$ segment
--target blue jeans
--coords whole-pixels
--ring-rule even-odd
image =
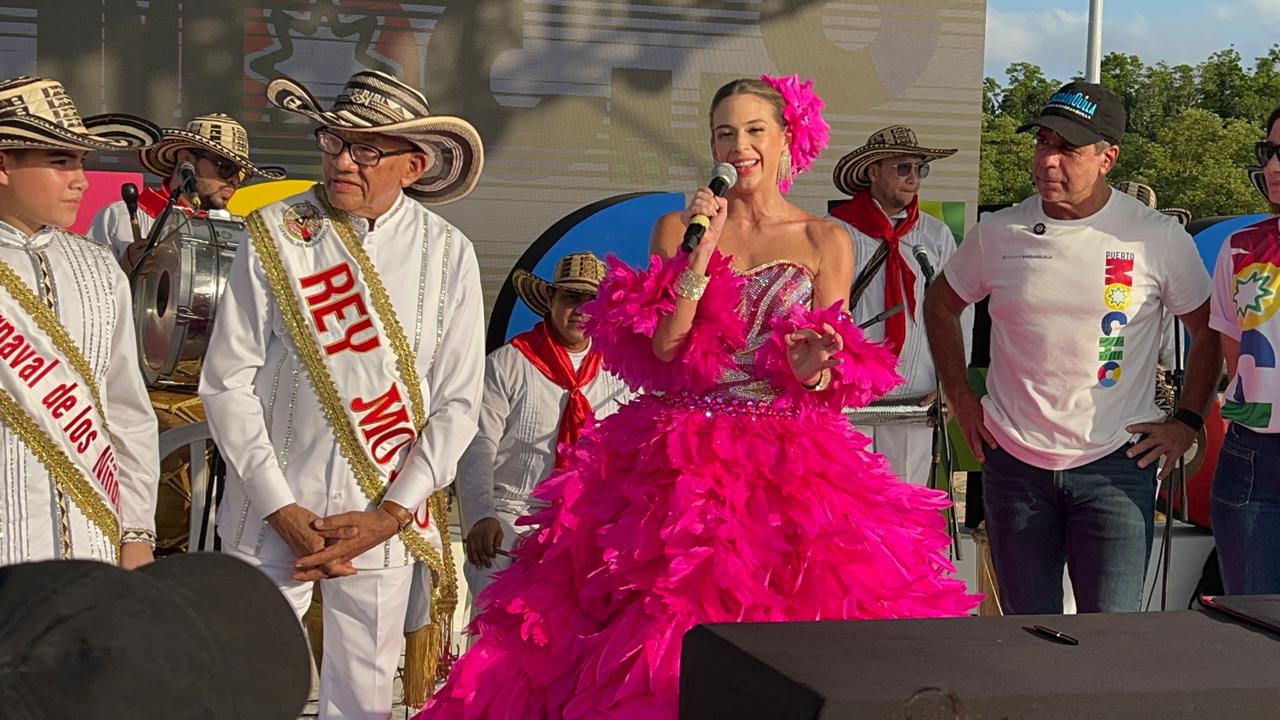
[[[1068,567],[1079,612],[1131,612],[1140,611],[1146,569],[1152,544],[1155,495],[1155,465],[1142,469],[1125,455],[1128,444],[1105,457],[1078,468],[1056,471],[1038,468],[1018,460],[1002,449],[984,449],[986,458],[982,468],[985,518],[1003,609],[1006,614],[1055,614],[1063,612],[1063,565]]]
[[[1211,519],[1219,563],[1226,592],[1230,594],[1280,594],[1280,434],[1255,432],[1232,422],[1225,436],[1211,488]]]

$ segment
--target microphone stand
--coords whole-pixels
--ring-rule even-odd
[[[1183,516],[1187,513],[1186,465],[1185,452],[1176,459],[1176,467],[1169,477],[1171,482],[1166,493],[1165,523],[1162,532],[1161,560],[1162,564],[1161,599],[1160,608],[1163,612],[1168,609],[1168,596],[1172,551],[1172,534],[1175,496],[1179,496]],[[1184,387],[1185,376],[1182,342],[1182,328],[1179,320],[1175,315],[1172,319],[1174,334],[1174,367],[1172,373],[1172,380],[1174,396],[1174,408],[1178,407]],[[1175,422],[1172,418],[1166,422]]]
[[[148,234],[147,243],[142,253],[129,271],[129,282],[132,286],[150,254],[159,241],[161,232],[173,210],[180,195],[184,189],[179,182],[179,187],[174,188],[170,193],[165,206],[157,218]]]
[[[940,467],[944,467],[947,474],[946,483],[946,491],[950,504],[946,515],[948,532],[951,538],[954,559],[958,561],[963,560],[952,475],[954,460],[946,426],[946,405],[943,398],[943,390],[940,377],[935,364],[933,369],[936,397],[928,412],[932,434],[931,444],[932,452],[927,486],[931,489],[938,490],[938,472]],[[931,267],[925,266],[921,268],[924,274],[926,291],[932,284],[935,275]]]

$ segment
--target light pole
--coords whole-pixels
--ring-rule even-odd
[[[1086,74],[1086,81],[1093,83],[1100,83],[1103,0],[1090,0],[1089,27]]]

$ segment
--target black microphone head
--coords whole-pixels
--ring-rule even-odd
[[[915,244],[912,248],[912,253],[917,259],[924,258],[927,260],[929,256],[927,248],[921,244]]]
[[[178,166],[176,170],[178,178],[176,185],[176,189],[180,192],[191,194],[195,194],[196,190],[196,179],[194,167],[192,163],[183,161]]]
[[[121,186],[121,197],[129,209],[136,208],[139,194],[137,186],[132,183],[126,183]]]
[[[714,167],[712,177],[708,186],[718,196],[722,196],[726,193],[728,189],[735,185],[738,178],[736,169],[731,163],[719,163]]]

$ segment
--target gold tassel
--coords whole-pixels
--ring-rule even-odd
[[[321,666],[323,651],[323,617],[322,602],[319,584],[316,583],[313,591],[311,604],[304,616],[303,621],[317,671]]]
[[[413,708],[419,708],[426,703],[434,691],[444,644],[440,625],[434,622],[406,635],[404,668],[403,701],[406,706]]]

